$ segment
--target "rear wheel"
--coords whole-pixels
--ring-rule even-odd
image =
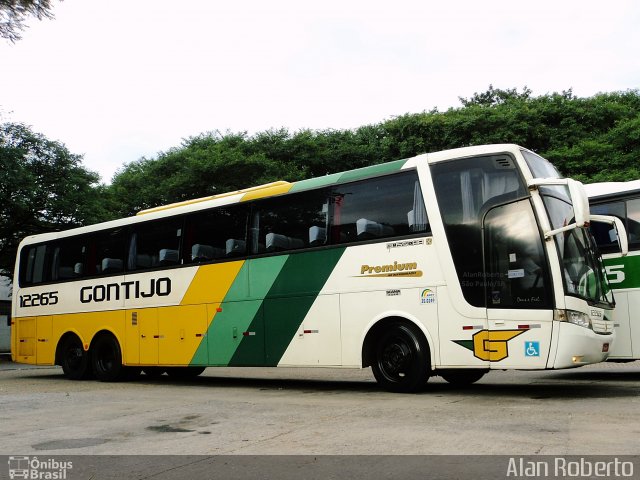
[[[440,376],[452,385],[463,386],[472,384],[481,379],[487,372],[486,370],[470,369],[452,369],[450,370],[445,370],[438,372]]]
[[[69,379],[74,380],[88,379],[91,375],[91,368],[90,364],[89,353],[84,350],[81,340],[75,335],[71,334],[64,339],[60,346],[59,355],[60,364],[62,367],[64,375]]]
[[[94,342],[92,346],[92,361],[93,371],[97,379],[104,382],[112,382],[121,380],[125,377],[126,371],[122,363],[122,355],[120,346],[116,338],[110,334],[101,334]]]
[[[386,329],[379,338],[375,347],[375,356],[372,368],[375,377],[379,384],[388,391],[405,393],[418,391],[424,387],[428,380],[430,371],[428,347],[422,334],[414,327],[408,324],[397,323]]]

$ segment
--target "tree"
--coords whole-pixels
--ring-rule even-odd
[[[302,130],[293,134],[284,129],[269,130],[249,136],[245,133],[208,133],[189,138],[180,146],[160,154],[157,158],[144,158],[125,166],[115,177],[107,192],[117,216],[130,215],[144,208],[216,194],[278,180],[296,181],[440,150],[489,143],[516,143],[539,153],[554,163],[562,173],[585,182],[632,179],[640,176],[640,93],[636,90],[598,94],[589,98],[576,98],[570,90],[535,97],[526,86],[520,93],[517,89],[497,89],[490,85],[486,92],[476,93],[469,99],[461,98],[462,107],[440,112],[436,109],[419,113],[408,113],[375,125],[364,126],[354,130]]]
[[[81,157],[70,153],[63,144],[49,140],[22,124],[6,123],[0,125],[0,276],[12,277],[16,252],[20,240],[29,235],[75,227],[107,219],[108,215],[100,200],[102,188],[97,186],[99,175],[84,168],[81,164]]]
[[[52,19],[54,16],[52,12],[52,4],[51,0],[0,0],[0,36],[14,43],[22,38],[20,32],[24,30],[26,20],[30,15],[40,20],[45,19]]]
[[[530,98],[532,92],[529,88],[525,86],[522,93],[518,93],[516,89],[496,89],[490,83],[488,90],[485,92],[480,93],[476,92],[470,99],[459,97],[460,102],[466,107],[474,105],[489,106],[498,105],[511,100],[525,100]]]

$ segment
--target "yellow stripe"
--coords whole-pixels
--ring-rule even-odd
[[[201,266],[196,273],[180,304],[183,305],[202,304],[211,303],[220,303],[224,298],[244,263],[244,261],[231,262]]]
[[[282,194],[287,193],[291,188],[293,184],[286,182],[274,182],[277,184],[246,193],[239,201],[244,202],[251,200],[263,198]]]
[[[162,211],[179,207],[201,203],[206,201],[215,200],[245,193],[250,195],[255,193],[255,197],[249,197],[252,198],[260,198],[281,193],[285,193],[291,188],[292,184],[285,181],[277,181],[262,185],[215,195],[188,200],[142,210],[136,214],[141,215]],[[276,193],[259,194],[264,190],[269,191],[274,190]],[[241,201],[246,201],[247,199],[245,194]],[[279,190],[283,188],[283,192]]]

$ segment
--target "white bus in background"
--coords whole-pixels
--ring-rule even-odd
[[[629,254],[625,256],[621,255],[615,236],[606,225],[593,224],[592,231],[603,257],[609,282],[615,293],[616,307],[614,316],[617,338],[609,359],[619,361],[640,359],[640,180],[624,182],[607,182],[584,185],[590,200],[592,213],[618,217],[625,225],[628,237]]]
[[[10,283],[6,277],[0,277],[0,354],[6,354],[10,353],[10,319],[11,303],[10,296],[11,288]]]
[[[589,226],[590,216],[587,195],[579,182],[562,178],[549,161],[517,145],[487,145],[444,151],[292,183],[282,182],[146,210],[136,216],[77,229],[28,237],[20,243],[13,284],[13,357],[16,362],[60,366],[71,380],[93,375],[100,381],[112,381],[138,374],[198,375],[208,366],[258,366],[371,368],[382,388],[403,393],[421,389],[430,376],[441,376],[451,383],[472,383],[491,370],[572,368],[606,360],[615,337],[611,315],[614,302]]]

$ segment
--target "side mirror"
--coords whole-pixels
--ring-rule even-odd
[[[545,239],[551,237],[559,233],[577,228],[588,228],[591,217],[589,211],[589,206],[588,197],[583,185],[578,181],[571,179],[545,178],[535,178],[528,182],[529,189],[535,189],[541,186],[566,186],[568,190],[569,195],[573,208],[574,218],[575,222],[556,229],[544,232]]]
[[[588,197],[585,189],[582,183],[572,179],[567,179],[567,182],[574,211],[574,216],[577,227],[581,228],[585,228],[589,227],[591,217],[590,215]]]
[[[594,222],[605,223],[613,226],[617,235],[617,239],[620,250],[621,256],[626,256],[628,253],[628,239],[627,235],[626,230],[623,223],[619,218],[614,216],[598,215],[590,215],[590,221]]]

